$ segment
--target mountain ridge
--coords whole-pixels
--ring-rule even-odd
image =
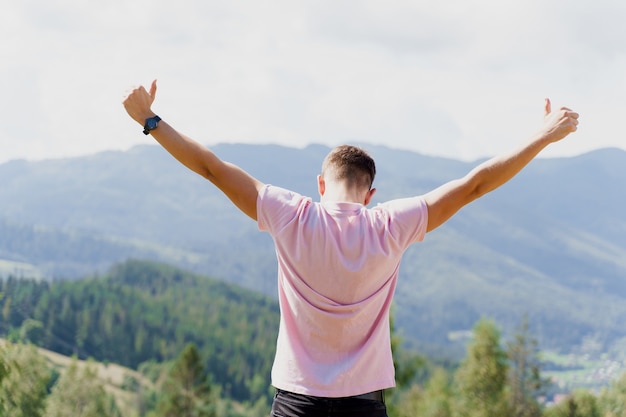
[[[448,223],[408,250],[402,263],[396,299],[398,326],[411,341],[446,344],[450,332],[470,328],[483,314],[494,318],[508,329],[528,314],[546,346],[575,345],[588,336],[607,343],[626,334],[626,216],[622,211],[626,204],[626,194],[620,189],[626,180],[626,152],[612,147],[572,157],[539,158],[506,185],[462,209]],[[84,157],[37,162],[13,161],[0,165],[0,260],[27,262],[41,269],[43,276],[73,278],[99,270],[130,257],[153,259],[230,281],[276,297],[276,263],[271,238],[262,232],[209,183],[185,169],[157,145],[141,145],[126,151],[111,151]],[[211,148],[224,159],[237,164],[261,180],[312,196],[316,195],[315,177],[329,148],[318,144],[299,149],[273,145],[220,144]],[[464,175],[478,163],[435,157],[380,146],[362,145],[371,152],[378,166],[374,204],[384,200],[424,193],[447,181]],[[22,228],[21,238],[1,238],[14,228]],[[96,254],[86,255],[90,246]]]

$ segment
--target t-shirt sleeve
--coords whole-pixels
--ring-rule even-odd
[[[259,230],[268,232],[272,235],[276,235],[279,231],[296,218],[300,209],[312,200],[299,194],[285,189],[267,184],[259,191],[257,199],[257,221]]]
[[[379,204],[378,207],[384,210],[388,213],[389,218],[388,226],[391,233],[402,246],[407,247],[411,244],[422,241],[426,234],[428,222],[428,207],[423,197],[414,197],[391,200],[387,202]]]

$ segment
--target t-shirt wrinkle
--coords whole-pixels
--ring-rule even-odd
[[[281,317],[275,360],[272,370],[272,384],[278,388],[298,393],[323,397],[338,397],[354,395],[395,386],[389,331],[389,312],[396,286],[401,256],[410,244],[422,240],[426,232],[427,207],[422,197],[388,201],[371,209],[359,204],[338,202],[315,203],[309,198],[279,187],[267,185],[258,193],[257,208],[259,229],[270,233],[274,239],[278,266],[278,292]]]

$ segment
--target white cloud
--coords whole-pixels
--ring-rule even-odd
[[[183,131],[206,143],[229,141],[304,145],[311,142],[334,144],[353,140],[380,143],[427,153],[469,159],[491,155],[510,148],[540,127],[543,96],[551,96],[556,105],[567,104],[581,112],[581,129],[566,142],[552,147],[545,155],[574,154],[604,146],[625,146],[618,129],[624,108],[626,61],[624,51],[626,6],[618,1],[531,0],[524,2],[486,0],[436,2],[414,1],[266,1],[239,0],[228,2],[190,0],[83,3],[76,0],[50,0],[44,3],[28,0],[6,6],[0,19],[0,32],[6,41],[0,47],[0,159],[73,156],[108,149],[121,149],[150,141],[125,114],[120,102],[126,88],[135,83],[149,83],[154,76],[160,80],[155,109]]]

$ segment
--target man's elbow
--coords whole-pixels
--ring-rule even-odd
[[[479,173],[468,178],[466,178],[466,203],[469,203],[485,195],[494,189],[492,185],[485,177]]]

